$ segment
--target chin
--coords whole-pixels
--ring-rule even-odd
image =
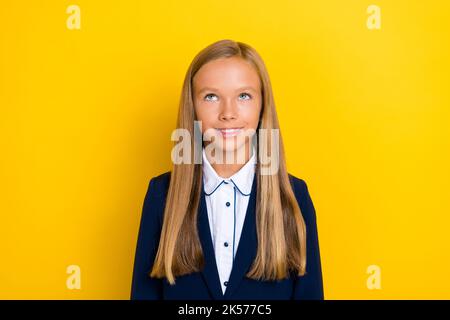
[[[216,146],[218,151],[227,152],[227,153],[231,152],[235,152],[245,147],[245,143],[244,141],[240,142],[233,141],[233,139],[229,139],[229,141],[224,139],[224,140],[217,144]]]

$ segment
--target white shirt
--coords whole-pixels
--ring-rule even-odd
[[[210,229],[215,253],[215,257],[220,280],[223,294],[225,292],[233,265],[247,209],[255,173],[256,153],[255,151],[248,162],[237,172],[229,178],[224,178],[220,177],[211,165],[206,156],[205,150],[203,147],[203,178],[205,195]]]

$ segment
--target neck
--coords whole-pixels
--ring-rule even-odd
[[[237,172],[249,161],[250,157],[249,152],[244,152],[249,149],[245,147],[238,150],[228,151],[230,152],[224,151],[223,154],[223,163],[211,163],[210,155],[206,155],[213,168],[220,177],[224,178],[228,178],[232,176]],[[237,163],[237,159],[241,159],[239,158],[242,157],[242,153],[244,153],[244,163]],[[229,164],[227,159],[232,159]]]

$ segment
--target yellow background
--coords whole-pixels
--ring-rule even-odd
[[[182,81],[187,67],[197,52],[216,40],[228,38],[248,43],[257,49],[263,57],[270,73],[287,154],[289,171],[307,182],[317,212],[326,299],[450,299],[450,171],[449,14],[450,6],[448,1],[218,1],[131,1],[2,1],[0,15],[0,214],[0,299],[129,299],[133,262],[142,205],[149,179],[170,169],[171,132],[174,128]],[[381,7],[381,30],[369,30],[366,25],[367,7],[372,4]],[[81,30],[68,30],[66,8],[73,3],[81,8]],[[69,290],[66,286],[68,265],[79,265],[81,269],[81,290]],[[381,290],[369,290],[366,285],[368,266],[375,264],[381,268]]]

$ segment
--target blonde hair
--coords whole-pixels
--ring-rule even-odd
[[[260,175],[260,161],[257,161],[255,170],[257,186],[256,207],[256,224],[258,244],[257,254],[252,266],[247,274],[249,278],[257,280],[278,280],[286,278],[292,269],[299,275],[304,275],[306,266],[306,230],[304,221],[290,182],[286,167],[283,143],[280,132],[279,137],[279,169],[274,175]],[[150,275],[151,277],[162,278],[166,277],[170,284],[175,284],[175,277],[201,271],[204,265],[204,258],[197,228],[198,207],[201,195],[202,165],[191,162],[190,164],[174,164],[167,195],[163,222],[158,250]],[[189,66],[183,84],[178,114],[177,127],[187,129],[194,137],[194,122],[196,118],[193,99],[193,77],[202,66],[211,60],[230,57],[239,57],[251,63],[259,75],[261,83],[262,105],[259,128],[264,129],[279,129],[279,125],[269,76],[263,60],[253,48],[246,44],[229,40],[221,40],[210,45],[197,54]],[[266,138],[266,142],[257,145],[263,154],[269,154],[271,140]],[[194,144],[190,153],[194,155]]]

